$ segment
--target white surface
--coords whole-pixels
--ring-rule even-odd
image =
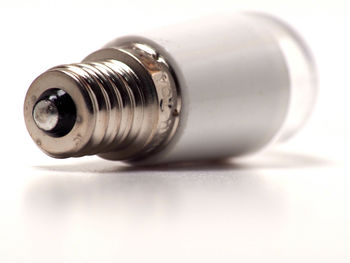
[[[227,7],[215,3],[175,2],[163,7],[163,1],[114,3],[110,1],[99,1],[100,5],[108,3],[108,10],[91,9],[87,10],[78,9],[76,2],[66,6],[61,0],[53,9],[0,9],[1,33],[0,65],[2,93],[0,106],[2,149],[1,153],[0,216],[0,262],[239,262],[350,262],[350,167],[348,163],[349,135],[349,49],[350,43],[348,33],[350,21],[347,15],[350,6],[344,1],[290,1],[291,5],[284,1],[245,1],[245,7],[271,11],[282,16],[301,31],[313,50],[318,63],[321,83],[319,99],[315,113],[310,122],[300,134],[287,144],[250,158],[224,164],[204,164],[186,167],[160,167],[147,170],[128,168],[119,163],[108,162],[92,157],[76,160],[53,160],[41,153],[27,135],[22,117],[22,105],[26,89],[35,76],[53,65],[78,61],[117,35],[142,27],[150,27],[160,23],[186,17],[196,10],[196,14]],[[136,7],[139,20],[130,12]],[[18,2],[10,2],[3,5],[17,6]],[[33,5],[38,6],[41,1],[33,1]],[[68,10],[70,5],[77,9]]]
[[[146,43],[160,51],[173,69],[180,88],[181,100],[181,109],[179,125],[174,137],[166,148],[148,159],[146,163],[163,163],[171,161],[187,161],[231,157],[258,151],[274,140],[294,132],[308,116],[307,111],[313,106],[309,98],[315,96],[315,83],[309,80],[316,79],[311,69],[313,64],[309,59],[304,46],[283,22],[274,18],[256,14],[237,14],[233,12],[203,18],[143,33],[138,33],[134,36],[117,39],[106,47],[115,46],[130,42]],[[298,90],[302,90],[303,100],[310,103],[298,103],[298,108],[289,107],[295,103],[295,94],[298,94]],[[296,79],[300,86],[294,86]]]

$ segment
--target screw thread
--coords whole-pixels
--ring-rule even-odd
[[[102,49],[90,55],[81,63],[63,65],[52,68],[39,76],[32,84],[27,93],[24,110],[26,123],[29,132],[34,140],[41,149],[51,156],[59,158],[74,157],[97,154],[106,159],[121,160],[132,160],[146,157],[152,152],[164,145],[172,137],[177,126],[180,103],[174,80],[168,65],[164,58],[154,53],[148,53],[153,50],[147,46],[137,44],[117,49]],[[52,92],[58,91],[68,95],[74,106],[74,114],[67,114],[68,107],[59,107],[59,103],[64,102],[61,98],[54,100],[50,97]],[[48,101],[58,107],[58,112],[54,116],[46,109]],[[56,116],[57,120],[46,129],[43,129],[49,120]],[[38,118],[42,111],[45,115],[42,121]],[[70,116],[74,116],[74,121],[68,122]],[[63,127],[64,132],[56,130]],[[64,125],[73,122],[73,126]]]
[[[59,71],[74,78],[78,83],[80,88],[85,90],[89,97],[87,106],[95,117],[95,122],[89,125],[94,125],[94,130],[91,134],[85,147],[79,151],[75,152],[74,156],[90,155],[120,149],[126,146],[135,139],[140,130],[140,124],[143,118],[143,108],[144,100],[140,82],[137,76],[128,65],[122,62],[111,59],[104,61],[64,65],[53,68],[49,71]]]

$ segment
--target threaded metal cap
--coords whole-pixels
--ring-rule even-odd
[[[30,86],[25,101],[24,112],[27,129],[34,140],[41,149],[49,155],[57,158],[76,157],[87,155],[97,154],[104,158],[116,160],[131,160],[145,157],[167,143],[173,135],[177,127],[180,109],[180,101],[178,91],[168,65],[163,57],[150,47],[142,44],[131,44],[117,48],[109,48],[100,50],[88,56],[82,63],[57,66],[41,74]]]

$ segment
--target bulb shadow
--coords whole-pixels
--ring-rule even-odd
[[[102,160],[87,162],[78,162],[72,165],[40,166],[35,168],[45,173],[29,184],[26,191],[24,208],[31,213],[35,211],[47,212],[59,216],[72,212],[71,208],[78,209],[82,213],[88,213],[92,210],[102,210],[106,213],[130,213],[139,216],[142,211],[147,214],[156,211],[160,201],[164,210],[172,214],[177,210],[181,210],[184,205],[196,207],[201,206],[210,200],[212,209],[216,209],[217,204],[226,204],[227,208],[225,211],[237,211],[237,207],[250,207],[254,210],[259,207],[281,210],[283,206],[279,204],[284,201],[283,193],[271,190],[264,176],[273,169],[278,169],[281,174],[285,169],[300,168],[321,167],[330,165],[330,162],[321,158],[288,153],[270,153],[256,160],[237,161],[229,160],[156,166],[136,167],[126,166],[119,163]]]
[[[322,167],[331,165],[332,161],[320,157],[296,153],[284,152],[272,152],[264,154],[262,158],[236,159],[214,160],[206,161],[181,163],[161,164],[163,165],[133,166],[127,165],[120,162],[107,161],[101,159],[89,161],[77,161],[77,163],[62,164],[58,165],[50,165],[34,166],[37,170],[56,172],[79,173],[91,173],[95,174],[118,173],[142,172],[161,171],[174,172],[199,171],[197,172],[206,171],[252,170],[267,169],[298,169],[305,168]]]

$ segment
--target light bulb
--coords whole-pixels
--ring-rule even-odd
[[[304,42],[289,26],[275,18],[261,14],[245,13],[211,19],[204,19],[172,26],[135,35],[117,38],[101,49],[91,54],[80,63],[59,66],[49,69],[34,80],[27,93],[24,106],[24,114],[27,128],[34,141],[48,155],[59,158],[76,157],[96,154],[105,159],[126,161],[137,164],[148,164],[181,161],[190,161],[234,157],[257,151],[273,142],[284,140],[294,134],[304,123],[311,111],[316,95],[316,75],[313,60]]]

